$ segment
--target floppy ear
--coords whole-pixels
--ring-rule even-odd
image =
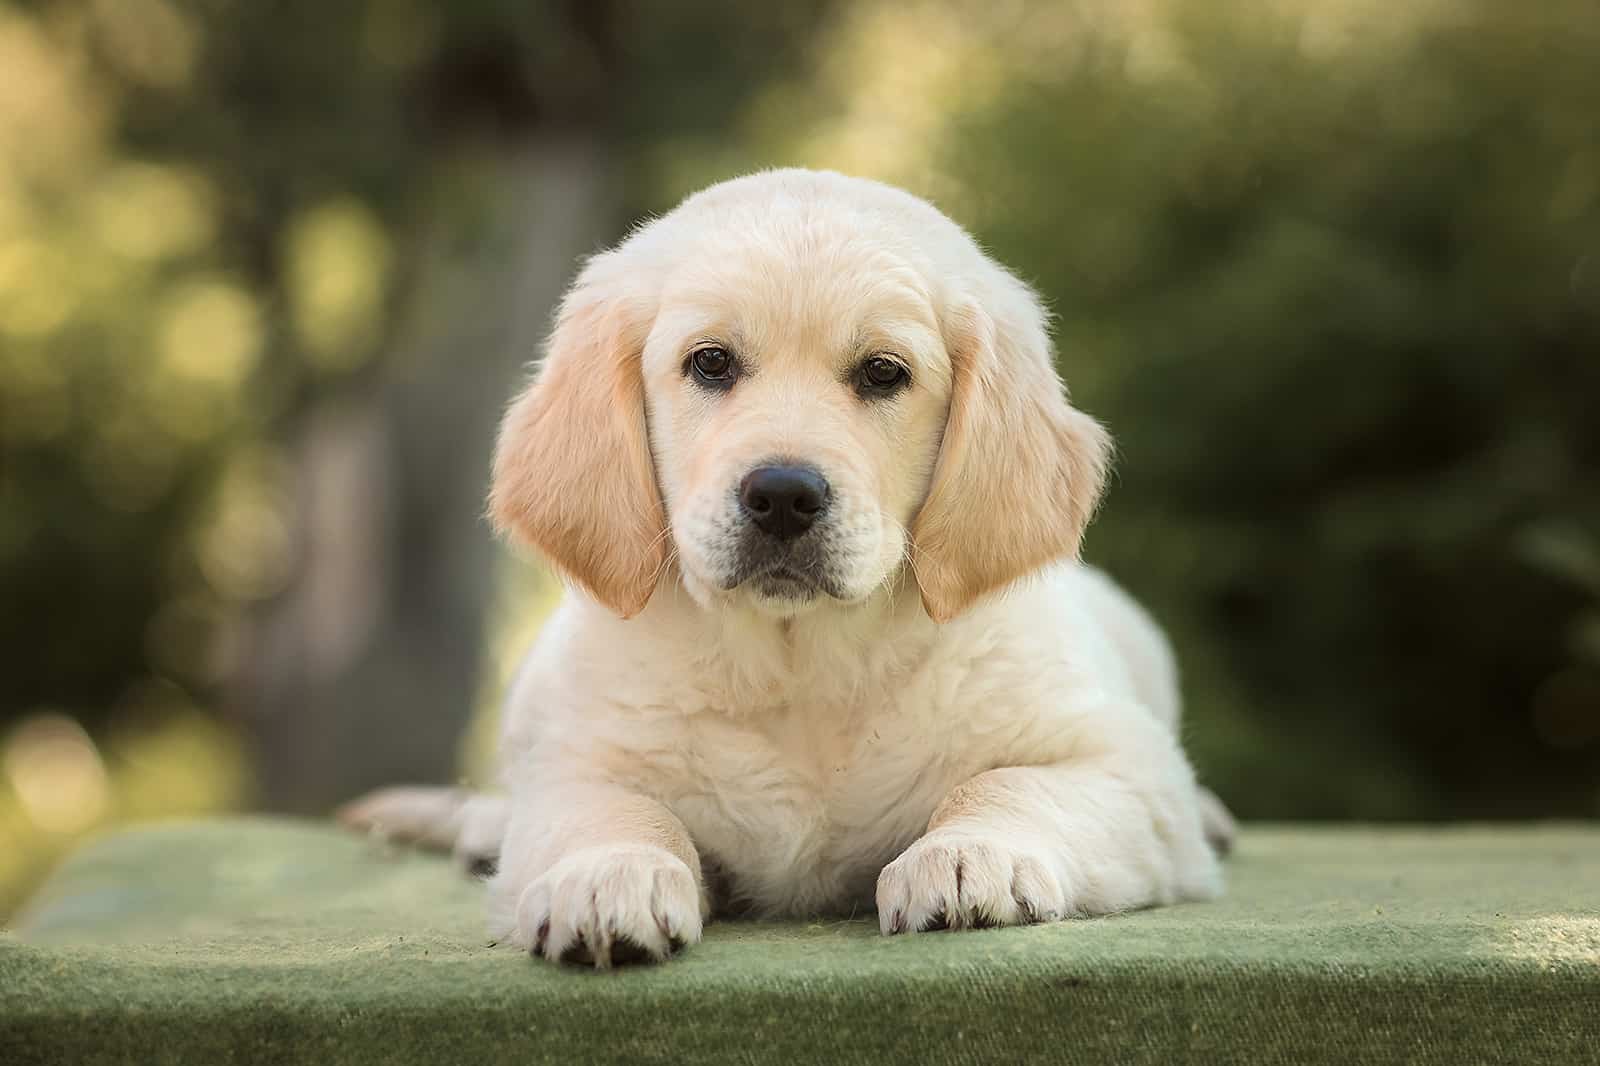
[[[648,444],[640,361],[649,318],[645,309],[630,305],[606,255],[591,260],[565,297],[538,376],[513,403],[502,423],[493,464],[489,511],[497,527],[536,547],[557,569],[623,618],[631,617],[645,607],[667,560],[666,523]]]
[[[949,621],[983,595],[1062,556],[1075,556],[1084,530],[1098,502],[1110,456],[1109,438],[1097,421],[1069,406],[1052,362],[1043,309],[1023,285],[1006,275],[1000,288],[982,302],[964,301],[948,317],[945,334],[953,365],[952,402],[930,493],[911,528],[916,575],[927,612],[937,622]]]

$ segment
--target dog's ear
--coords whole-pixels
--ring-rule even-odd
[[[927,612],[937,622],[949,621],[982,596],[1058,558],[1075,555],[1100,496],[1110,456],[1109,437],[1097,422],[1069,405],[1054,367],[1044,312],[1031,290],[1003,273],[980,297],[960,299],[946,317],[945,336],[953,367],[952,403],[929,495],[910,530],[915,571]]]
[[[503,421],[495,453],[489,507],[496,526],[537,548],[560,572],[624,618],[637,614],[649,600],[667,560],[666,523],[647,438],[641,357],[650,317],[647,309],[628,299],[614,252],[592,258],[566,295],[536,378],[512,404]]]

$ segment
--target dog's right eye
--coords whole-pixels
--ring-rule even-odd
[[[727,389],[731,386],[736,375],[737,365],[731,354],[724,348],[713,346],[707,346],[695,350],[689,357],[689,371],[698,382],[712,388]]]

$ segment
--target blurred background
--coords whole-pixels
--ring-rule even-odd
[[[482,777],[500,684],[556,592],[545,575],[499,550],[480,516],[493,429],[576,259],[704,184],[767,165],[805,164],[881,178],[931,198],[1044,293],[1057,314],[1061,367],[1079,404],[1108,422],[1120,443],[1119,472],[1086,551],[1147,601],[1170,627],[1186,670],[1189,745],[1205,779],[1245,818],[1458,819],[1600,816],[1600,8],[1591,0],[981,0],[840,2],[425,0],[0,0],[0,918],[80,835],[133,819],[242,808],[315,813],[378,783]]]

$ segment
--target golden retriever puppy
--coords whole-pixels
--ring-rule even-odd
[[[489,890],[493,933],[551,960],[661,959],[697,939],[713,909],[779,916],[876,910],[883,933],[1051,921],[1216,895],[1221,883],[1216,851],[1232,832],[1225,810],[1199,788],[1178,742],[1176,673],[1162,633],[1124,593],[1076,558],[1108,466],[1108,436],[1064,397],[1040,300],[931,205],[895,188],[831,173],[785,170],[739,178],[705,190],[586,263],[562,305],[541,370],[506,414],[495,459],[490,508],[497,524],[539,551],[572,586],[515,679],[506,706],[502,747],[505,799],[471,799],[443,790],[389,790],[346,809],[346,821],[499,859]]]

